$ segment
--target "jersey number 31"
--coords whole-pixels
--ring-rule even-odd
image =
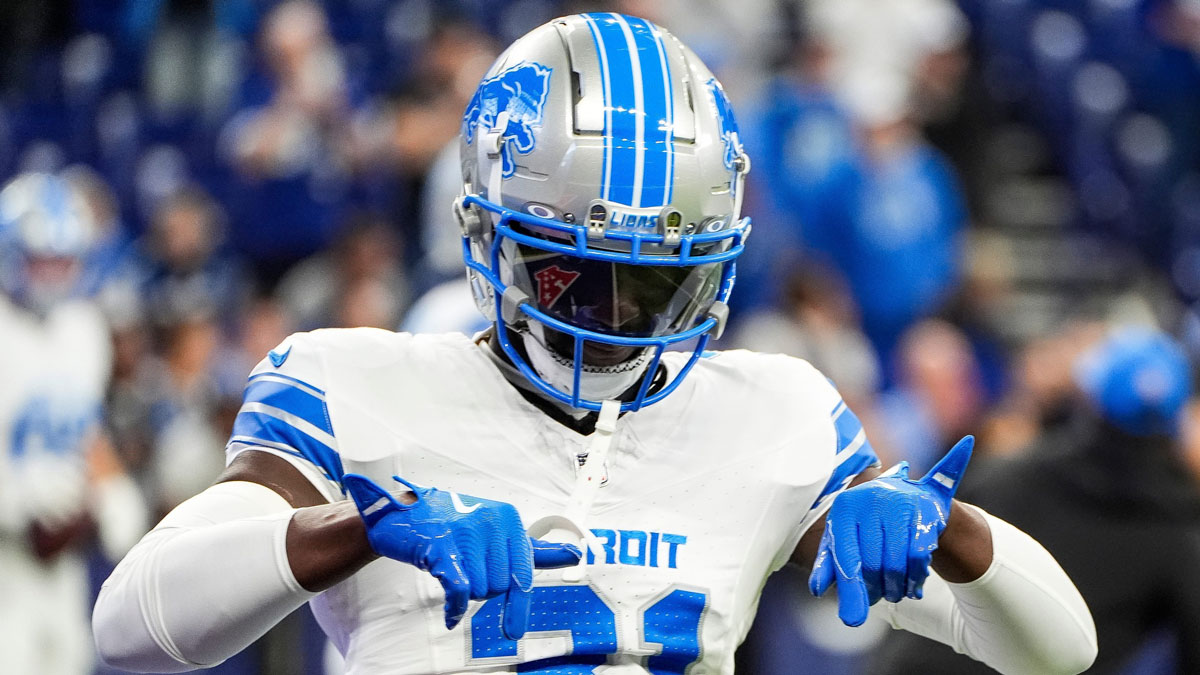
[[[611,606],[590,587],[585,585],[533,587],[529,633],[524,640],[538,639],[534,632],[553,632],[559,635],[570,633],[572,648],[568,655],[521,663],[516,671],[544,675],[590,675],[595,667],[606,663],[607,656],[619,652],[648,655],[646,666],[653,675],[682,675],[700,656],[700,623],[707,605],[707,597],[703,592],[676,588],[647,603],[638,613],[640,621],[639,644],[631,649],[619,644],[616,615]],[[520,643],[503,636],[500,612],[503,598],[494,598],[483,605],[470,619],[470,651],[472,659],[514,660],[520,656]]]

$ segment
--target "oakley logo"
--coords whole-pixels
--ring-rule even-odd
[[[535,148],[536,140],[533,129],[542,127],[544,106],[546,101],[552,69],[537,63],[524,62],[482,81],[468,105],[463,118],[463,133],[468,143],[472,143],[477,125],[482,125],[485,131],[493,129],[500,112],[508,112],[508,121],[503,133],[504,144],[501,149],[503,176],[507,178],[512,176],[515,170],[515,163],[512,154],[513,147],[521,154],[527,154]]]
[[[575,271],[565,270],[555,265],[538,270],[534,275],[537,286],[538,302],[540,307],[547,308],[552,307],[582,273]]]
[[[451,501],[456,511],[461,514],[470,514],[479,508],[483,504],[477,503],[468,507],[463,503],[460,496],[455,492],[450,492]]]

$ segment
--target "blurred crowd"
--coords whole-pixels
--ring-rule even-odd
[[[460,189],[456,139],[464,106],[500,47],[557,14],[597,10],[623,11],[661,22],[697,51],[728,87],[753,164],[744,210],[756,225],[741,263],[729,330],[721,345],[807,357],[830,377],[858,413],[885,465],[906,458],[920,474],[964,433],[978,435],[978,464],[1021,462],[1067,429],[1079,443],[1115,422],[1113,403],[1081,380],[1080,357],[1104,349],[1112,333],[1151,332],[1149,352],[1180,354],[1167,385],[1145,384],[1126,393],[1123,405],[1172,405],[1170,426],[1120,430],[1132,458],[1158,457],[1179,482],[1181,541],[1200,525],[1200,404],[1185,402],[1200,336],[1200,5],[1191,0],[743,0],[448,0],[6,0],[0,14],[0,183],[28,174],[55,176],[70,191],[86,236],[72,293],[104,316],[111,359],[98,427],[105,450],[88,476],[126,474],[141,493],[149,523],[208,484],[223,466],[223,450],[249,369],[290,332],[340,325],[469,332],[481,326],[462,276],[461,247],[448,205]],[[866,654],[885,640],[883,628],[840,631],[827,604],[807,599],[797,579],[779,577],[794,593],[770,594],[742,660],[748,673],[772,672],[803,657],[824,673],[869,673]],[[1173,612],[1156,605],[1116,654],[1101,652],[1109,672],[1171,673],[1180,640]],[[226,672],[297,672],[294,654],[273,667],[269,645]],[[82,539],[77,547],[101,579],[115,554]],[[11,301],[21,304],[22,280],[0,275]]]

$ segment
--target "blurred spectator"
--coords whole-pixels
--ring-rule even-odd
[[[984,408],[985,398],[977,362],[967,339],[959,329],[941,320],[927,320],[915,325],[904,334],[897,351],[898,367],[897,385],[880,396],[877,411],[877,427],[873,429],[872,442],[896,458],[910,461],[914,475],[922,474],[958,439],[977,430]]]
[[[828,260],[844,275],[861,310],[864,328],[888,368],[897,338],[913,322],[936,313],[955,291],[959,280],[960,236],[967,221],[962,191],[948,161],[921,136],[916,100],[953,97],[963,68],[945,64],[958,61],[965,34],[965,20],[951,3],[938,0],[912,0],[883,7],[871,2],[819,2],[807,6],[804,41],[793,50],[790,70],[769,87],[767,111],[759,124],[760,137],[750,146],[762,148],[764,178],[755,184],[767,193],[771,212],[779,215],[792,234],[770,234],[772,246],[758,254],[772,258],[757,267],[774,271],[806,256]],[[755,301],[772,301],[773,293],[760,287]]]
[[[830,378],[852,410],[868,410],[880,386],[880,370],[875,352],[859,328],[853,300],[835,273],[814,263],[800,265],[786,282],[784,307],[779,311],[762,311],[743,319],[731,341],[739,347],[766,353],[781,353],[806,359]]]
[[[831,183],[856,161],[856,142],[850,117],[834,97],[829,81],[832,56],[826,45],[797,35],[781,71],[765,85],[759,109],[751,114],[745,140],[755,166],[749,177],[747,212],[753,213],[757,222],[769,222],[771,226],[755,233],[757,245],[747,248],[748,262],[738,274],[744,284],[735,300],[741,308],[768,306],[781,300],[778,283],[800,259],[829,259],[833,243],[823,240],[832,234],[831,228],[821,226],[834,191]]]
[[[95,227],[94,239],[85,258],[80,284],[80,292],[87,297],[99,297],[102,304],[107,306],[118,299],[125,299],[130,289],[117,287],[134,283],[137,275],[137,259],[134,239],[122,221],[115,194],[99,173],[84,165],[76,165],[64,170],[63,175],[81,196],[89,212]]]
[[[960,237],[966,222],[965,206],[953,171],[939,153],[922,141],[917,130],[908,119],[891,119],[880,111],[883,120],[864,131],[864,159],[846,173],[830,200],[834,207],[831,217],[815,226],[830,228],[819,238],[831,242],[831,256],[846,277],[862,312],[864,327],[888,367],[896,340],[912,322],[936,313],[956,290],[959,281]]]
[[[1200,672],[1200,587],[1193,573],[1200,561],[1200,486],[1177,454],[1180,414],[1191,387],[1189,366],[1180,347],[1166,334],[1134,327],[1116,332],[1075,361],[1076,381],[1083,393],[1069,423],[1046,432],[1023,456],[976,463],[967,473],[959,495],[1030,533],[1053,554],[1079,588],[1098,626],[1099,656],[1090,672]],[[893,673],[965,674],[991,672],[985,667],[914,636],[894,635],[885,656],[870,672]],[[1163,629],[1170,632],[1173,646],[1169,670],[1133,671],[1147,640]]]
[[[107,328],[97,306],[78,297],[77,288],[94,227],[83,198],[61,177],[44,174],[23,174],[0,191],[0,230],[3,234],[3,293],[0,297],[0,369],[5,375],[0,395],[0,521],[0,584],[5,600],[0,606],[0,672],[87,674],[95,662],[87,623],[89,594],[84,553],[94,533],[105,554],[118,560],[146,530],[143,500],[103,434],[99,413],[110,372],[111,354]]]
[[[278,297],[303,331],[323,327],[373,326],[394,329],[408,301],[408,284],[400,266],[400,245],[387,223],[369,216],[358,216],[344,228],[331,249],[298,264],[282,279],[278,287]]]
[[[420,218],[416,221],[401,213],[396,219],[406,240],[416,244],[412,253],[422,257],[416,267],[418,285],[423,289],[462,273],[461,233],[451,214],[451,202],[462,193],[458,135],[466,105],[497,53],[492,39],[464,22],[449,22],[434,31],[431,49],[424,54],[418,70],[419,76],[395,93],[389,103],[386,121],[386,158],[404,182],[419,186],[419,204],[415,199],[409,208],[419,211]],[[531,23],[520,28],[521,35],[537,23]],[[404,204],[393,204],[393,208],[404,208]]]
[[[348,197],[350,175],[359,149],[347,123],[354,102],[343,56],[331,38],[325,13],[318,4],[304,0],[289,0],[277,6],[267,17],[259,40],[268,75],[247,81],[244,108],[231,120],[225,133],[227,160],[236,168],[236,181],[232,204],[235,226],[230,233],[235,246],[255,263],[255,273],[269,287],[290,264],[320,249],[330,241],[338,211]]]
[[[237,83],[237,65],[245,57],[243,44],[239,38],[252,27],[259,9],[252,0],[202,0],[190,2],[173,2],[169,0],[147,0],[128,4],[125,17],[127,39],[139,50],[145,48],[145,87],[148,98],[158,117],[167,118],[198,112],[214,120],[227,109]]]
[[[170,323],[195,308],[220,307],[225,316],[234,318],[246,295],[245,281],[240,265],[233,257],[221,251],[224,228],[223,216],[215,203],[203,190],[194,187],[183,189],[163,201],[156,212],[151,230],[142,249],[146,269],[142,292],[151,322]]]
[[[247,376],[257,363],[263,359],[270,350],[277,346],[289,335],[297,330],[296,318],[281,301],[273,297],[260,297],[247,304],[238,322],[238,332],[225,344],[218,365],[218,376],[222,390],[236,394],[239,399],[234,402],[240,406],[240,395]]]

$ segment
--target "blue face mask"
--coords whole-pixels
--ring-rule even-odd
[[[488,260],[479,260],[474,255],[468,238],[463,238],[466,263],[492,289],[500,346],[521,373],[545,395],[576,408],[599,410],[602,398],[590,398],[586,379],[606,378],[614,383],[598,387],[611,397],[641,380],[635,395],[621,405],[623,410],[634,410],[660,400],[673,391],[723,326],[726,304],[736,275],[734,261],[740,254],[749,225],[748,218],[725,230],[681,235],[677,244],[667,242],[664,234],[608,230],[598,238],[582,225],[515,212],[475,196],[466,197],[465,206],[474,205],[497,216]],[[648,391],[664,350],[690,343],[692,357],[659,391]],[[512,343],[509,327],[531,338],[525,340],[528,361]],[[549,374],[547,366],[569,369],[564,378]],[[539,348],[545,352],[540,358],[533,353]]]

